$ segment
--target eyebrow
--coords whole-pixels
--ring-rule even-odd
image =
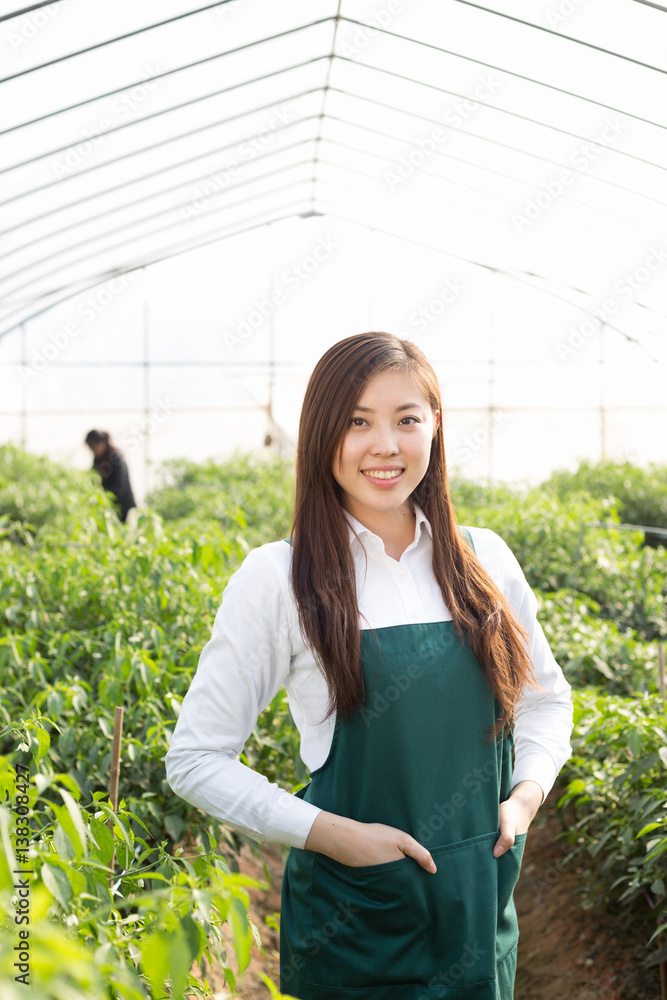
[[[421,404],[413,402],[409,402],[397,407],[395,412],[403,411],[409,409],[422,408]],[[367,412],[371,413],[375,412],[371,408],[359,406],[355,406],[355,411]]]

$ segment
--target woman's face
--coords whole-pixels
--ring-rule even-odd
[[[431,443],[440,419],[439,411],[433,412],[427,399],[413,376],[403,372],[387,370],[370,379],[359,398],[343,442],[340,462],[334,459],[332,473],[343,491],[343,506],[364,524],[364,513],[389,513],[408,506],[408,498],[425,475],[429,464]]]
[[[103,456],[106,450],[107,444],[103,441],[99,442],[93,442],[88,445],[91,450],[96,458],[99,458]]]

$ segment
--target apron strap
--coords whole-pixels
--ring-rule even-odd
[[[468,528],[463,527],[459,526],[461,531],[465,538],[472,551],[475,552],[475,549],[471,534]]]

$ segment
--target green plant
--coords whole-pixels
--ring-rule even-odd
[[[200,525],[210,522],[217,523],[229,537],[238,536],[250,547],[287,536],[291,527],[291,516],[294,499],[294,470],[292,461],[272,455],[244,454],[237,451],[231,458],[222,462],[209,461],[199,464],[182,459],[170,460],[164,464],[161,474],[163,483],[149,495],[146,503],[166,520]]]
[[[657,643],[644,641],[635,631],[627,627],[621,628],[614,621],[602,616],[600,605],[590,597],[572,591],[563,590],[547,594],[537,591],[538,616],[554,656],[572,686],[603,685],[611,693],[628,695],[634,693],[655,692],[657,688]]]
[[[640,467],[628,462],[617,462],[609,460],[603,460],[598,462],[582,461],[575,472],[555,471],[543,486],[562,500],[570,501],[574,495],[582,495],[611,500],[618,509],[621,520],[630,524],[667,528],[667,466],[652,463],[646,467]],[[648,542],[653,545],[666,545],[667,539],[649,533]]]
[[[667,714],[659,696],[645,694],[640,698],[626,698],[609,695],[595,687],[575,692],[574,732],[572,739],[573,755],[561,777],[564,789],[558,803],[571,842],[590,857],[590,891],[612,903],[629,905],[654,927],[651,940],[660,932],[654,925],[667,914]]]
[[[156,840],[165,834],[176,841],[187,826],[193,810],[170,793],[164,771],[164,759],[178,707],[209,631],[227,579],[242,557],[243,551],[213,527],[197,535],[176,529],[167,535],[158,516],[148,511],[140,515],[135,529],[123,528],[112,513],[104,510],[92,524],[86,519],[71,523],[68,538],[47,524],[22,544],[0,539],[1,601],[6,616],[0,636],[0,667],[4,683],[0,699],[0,715],[5,722],[33,712],[48,714],[56,727],[47,765],[56,772],[71,774],[85,797],[107,786],[114,708],[121,704],[125,710],[125,769],[121,790],[130,808],[150,827]],[[0,752],[9,750],[8,736],[0,742]]]
[[[95,792],[90,806],[81,806],[79,788],[68,774],[44,774],[39,768],[49,748],[34,728],[25,731],[20,751],[33,750],[33,765],[0,757],[0,800],[8,796],[11,808],[0,805],[0,991],[3,997],[30,996],[44,1000],[148,1000],[214,997],[203,960],[220,962],[231,988],[249,963],[252,937],[261,945],[257,929],[249,923],[247,886],[262,886],[255,880],[231,872],[212,839],[203,833],[201,847],[186,854],[181,846],[173,856],[162,843],[156,847],[132,829],[137,826],[148,833],[138,816],[121,803],[115,813],[102,792]],[[224,930],[228,925],[238,966],[236,972],[230,967]],[[111,867],[114,843],[119,874]]]
[[[7,445],[0,448],[0,752],[0,800],[20,742],[33,756],[32,832],[40,873],[35,885],[35,964],[53,984],[38,1000],[118,998],[149,998],[149,977],[158,980],[167,967],[144,969],[138,935],[154,934],[156,953],[182,957],[166,979],[168,991],[181,984],[185,957],[197,960],[204,927],[208,949],[219,946],[216,928],[193,916],[200,930],[181,920],[181,900],[195,908],[217,891],[216,914],[242,915],[232,879],[241,843],[254,843],[174,796],[165,781],[164,758],[180,706],[213,623],[227,581],[251,547],[286,536],[290,530],[294,480],[290,462],[240,454],[224,463],[172,462],[135,526],[122,525],[96,478]],[[561,814],[575,846],[589,858],[591,893],[656,918],[665,911],[665,718],[655,694],[656,639],[666,637],[667,548],[644,546],[642,533],[590,526],[629,517],[618,492],[595,486],[595,471],[583,465],[574,485],[557,480],[531,490],[454,480],[452,492],[460,522],[493,529],[508,543],[538,598],[539,617],[555,656],[575,689],[574,755],[560,774]],[[292,792],[308,779],[284,689],[261,715],[240,759]],[[122,704],[125,713],[119,810],[113,820],[122,875],[109,901],[107,793],[114,708]],[[0,942],[0,989],[12,1000],[11,951]],[[663,473],[658,468],[653,479],[642,473],[646,496],[660,494]],[[200,861],[185,856],[178,845],[186,837],[198,840]],[[4,810],[0,824],[6,858],[10,815]],[[0,895],[4,914],[12,912],[6,884]],[[63,792],[72,796],[84,833],[66,803]],[[604,472],[604,484],[617,476],[611,465]],[[632,485],[640,481],[632,470],[623,469]]]

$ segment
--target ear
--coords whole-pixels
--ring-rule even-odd
[[[434,438],[440,425],[440,417],[441,415],[439,409],[434,412],[435,421],[434,426],[433,436]]]

